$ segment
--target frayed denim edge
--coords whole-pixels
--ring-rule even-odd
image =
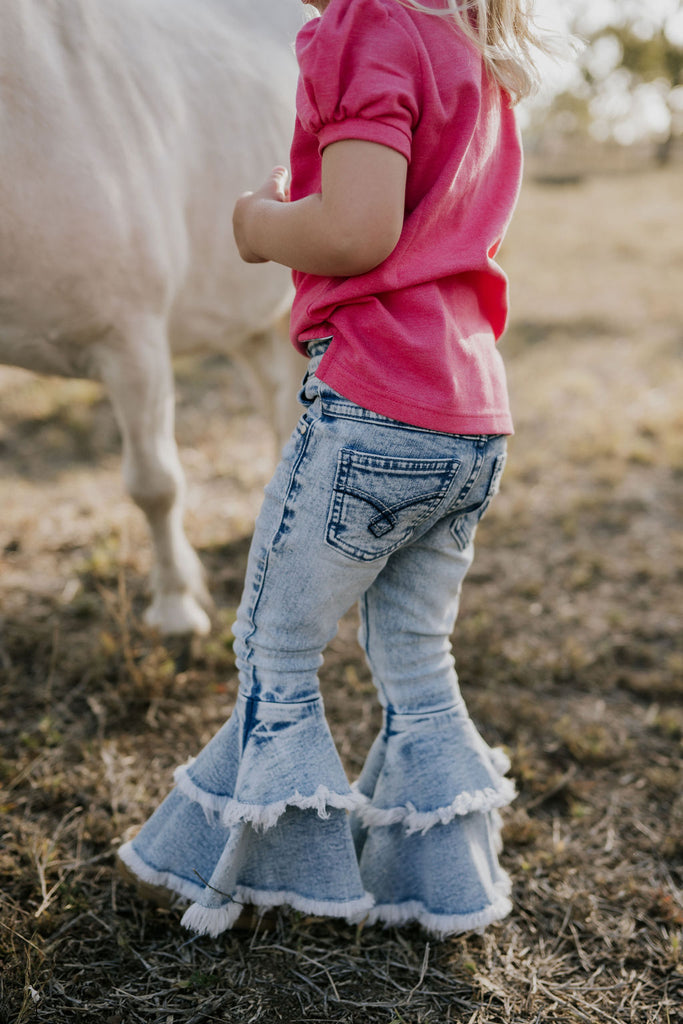
[[[502,776],[506,775],[510,771],[511,765],[510,759],[503,749],[499,747],[487,748],[494,769]]]
[[[177,768],[174,773],[174,780],[179,791],[189,799],[202,807],[209,823],[213,823],[215,816],[219,816],[221,822],[226,828],[242,822],[249,822],[252,826],[266,830],[274,826],[289,806],[301,809],[314,809],[322,819],[330,816],[326,812],[328,807],[352,811],[359,808],[364,801],[363,795],[350,791],[346,794],[336,793],[321,785],[313,794],[305,796],[296,791],[290,796],[270,804],[255,804],[243,803],[229,796],[209,793],[199,787],[188,775],[188,764]]]
[[[407,834],[420,833],[425,834],[436,825],[449,823],[456,817],[478,812],[486,813],[510,804],[516,798],[516,790],[513,782],[508,779],[501,779],[498,789],[490,787],[474,793],[461,793],[449,804],[431,811],[420,812],[412,803],[388,808],[379,808],[372,805],[371,799],[357,791],[363,798],[363,802],[357,813],[364,827],[385,826],[401,823],[405,826]]]
[[[372,908],[365,919],[365,924],[370,925],[381,922],[387,927],[403,925],[415,920],[429,934],[439,939],[469,931],[481,931],[491,924],[506,917],[512,911],[512,904],[509,898],[510,883],[507,879],[496,884],[494,901],[483,910],[467,914],[445,915],[430,913],[421,902],[412,901],[401,904],[379,904]]]
[[[352,901],[323,901],[307,898],[292,892],[274,892],[238,886],[233,895],[234,902],[220,908],[207,908],[196,902],[188,908],[181,920],[182,926],[199,934],[207,934],[214,937],[233,926],[245,904],[249,903],[264,909],[286,905],[298,911],[315,916],[324,917],[340,917],[348,920],[362,918],[372,908],[374,901],[370,894]]]

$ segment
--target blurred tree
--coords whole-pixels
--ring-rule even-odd
[[[659,143],[657,150],[659,161],[669,161],[675,137],[683,135],[683,46],[671,39],[664,24],[644,36],[637,22],[616,26],[608,26],[592,34],[579,65],[587,87],[588,110],[604,121],[610,133],[628,142],[638,134],[653,136]],[[599,61],[599,53],[607,54],[608,47],[617,55],[618,63],[610,65]],[[615,83],[621,96],[615,104],[613,99]],[[658,99],[660,110],[655,107]]]
[[[566,0],[565,10],[571,31],[586,44],[577,57],[576,72],[552,98],[545,110],[530,111],[530,128],[538,136],[562,136],[567,141],[577,141],[588,132],[600,141],[615,140],[624,145],[645,139],[654,143],[657,159],[664,163],[670,160],[676,139],[683,139],[683,0],[653,0],[645,6],[641,0],[602,0],[601,5],[589,0]]]

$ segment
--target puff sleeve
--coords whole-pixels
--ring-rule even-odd
[[[384,0],[333,0],[324,15],[307,24],[299,33],[296,47],[300,70],[297,98],[298,117],[303,129],[317,138],[320,153],[330,143],[346,139],[360,139],[385,145],[398,151],[410,160],[413,131],[419,118],[421,70],[415,44],[400,17],[401,7],[395,4],[390,7]]]

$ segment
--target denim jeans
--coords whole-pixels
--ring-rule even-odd
[[[504,753],[489,748],[472,724],[460,693],[450,643],[463,579],[471,563],[476,526],[498,487],[505,460],[505,437],[451,435],[412,427],[360,408],[332,390],[314,375],[327,341],[309,345],[310,365],[299,397],[305,409],[265,494],[251,546],[244,590],[234,629],[240,692],[232,716],[194,761],[176,771],[176,786],[132,842],[121,848],[120,856],[143,880],[168,887],[192,901],[182,921],[193,930],[215,934],[232,926],[246,902],[263,907],[285,904],[308,913],[399,924],[413,919],[438,936],[484,926],[509,912],[509,880],[499,865],[499,809],[515,796]],[[325,646],[334,637],[341,616],[358,601],[360,612],[360,637],[383,710],[383,726],[353,787],[348,783],[325,719],[317,678]]]

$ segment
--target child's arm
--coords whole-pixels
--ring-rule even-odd
[[[255,192],[243,195],[236,203],[233,218],[234,233],[240,254],[246,262],[274,261],[303,272],[326,276],[353,276],[366,273],[387,258],[397,244],[403,225],[407,161],[399,152],[383,145],[360,140],[342,140],[324,148],[322,160],[322,192],[294,202],[288,202],[286,187],[287,171],[277,167],[263,186]]]

